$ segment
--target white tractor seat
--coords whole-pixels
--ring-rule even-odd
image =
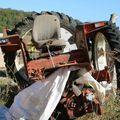
[[[33,36],[33,42],[34,42],[37,49],[41,49],[44,46],[48,45],[53,47],[53,46],[57,47],[55,46],[65,46],[65,41],[60,39],[61,36],[60,31],[60,22],[58,18],[56,16],[52,15],[48,15],[44,14],[46,15],[41,15],[36,17],[33,24],[33,28],[32,32]]]

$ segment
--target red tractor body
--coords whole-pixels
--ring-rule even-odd
[[[73,65],[77,65],[81,67],[85,67],[88,69],[90,69],[90,61],[88,53],[87,40],[93,33],[105,27],[106,26],[106,22],[103,21],[92,23],[86,23],[82,25],[77,26],[76,28],[76,32],[75,34],[76,38],[76,42],[83,43],[78,46],[79,49],[78,50],[74,50],[70,52],[66,53],[60,53],[60,51],[57,51],[57,55],[51,56],[47,53],[45,54],[41,54],[39,59],[34,60],[30,60],[29,57],[28,52],[24,44],[18,34],[14,35],[7,36],[1,39],[0,45],[2,49],[3,52],[14,52],[20,49],[21,49],[24,63],[26,74],[28,78],[29,79],[40,80],[44,78],[45,78],[44,71],[45,73],[45,70],[53,69],[61,67],[71,66]]]

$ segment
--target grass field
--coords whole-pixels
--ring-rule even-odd
[[[120,91],[117,91],[117,96],[115,97],[112,95],[111,94],[108,100],[103,107],[103,111],[102,115],[97,115],[94,113],[90,113],[83,116],[77,119],[78,120],[120,120]]]
[[[117,95],[115,98],[112,92],[110,96],[108,99],[103,107],[102,106],[103,111],[102,115],[96,115],[94,112],[92,113],[87,114],[81,117],[76,119],[77,120],[120,120],[120,89],[118,92],[117,90]],[[4,78],[0,78],[0,87],[3,86],[7,85],[9,81],[9,80]],[[5,100],[0,99],[0,105],[6,104],[4,103],[8,100],[3,101]]]

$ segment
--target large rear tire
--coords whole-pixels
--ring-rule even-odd
[[[33,22],[36,16],[46,14],[55,15],[59,18],[60,22],[60,25],[63,32],[61,33],[61,37],[65,39],[68,39],[69,43],[72,44],[74,43],[74,37],[76,36],[74,36],[76,25],[80,24],[82,23],[77,20],[73,19],[73,18],[66,15],[62,13],[54,12],[42,12],[40,13],[35,13],[30,16],[31,17],[25,17],[27,18],[23,19],[23,21],[18,23],[18,24],[15,25],[15,28],[8,34],[13,34],[18,33],[23,40],[23,41],[26,45],[29,50],[29,45],[27,44],[31,44],[32,36],[32,30]],[[19,56],[21,55],[18,55],[18,51],[17,54],[15,52],[9,53],[10,52],[6,53],[5,52],[4,59],[4,60],[6,64],[7,71],[10,77],[17,79],[20,83],[28,78],[24,75],[26,74],[21,69],[23,65],[23,63],[21,59],[20,61],[22,62],[18,64],[17,56]],[[18,75],[19,77],[17,77]],[[20,81],[19,80],[20,77]]]

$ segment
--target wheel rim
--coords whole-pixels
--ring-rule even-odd
[[[109,66],[107,65],[109,64],[107,60],[108,60],[108,56],[107,53],[110,49],[110,47],[103,33],[100,32],[96,34],[95,41],[94,51],[95,53],[95,65],[97,70],[103,70],[105,66]]]
[[[116,78],[116,73],[114,59],[113,60],[111,49],[109,44],[108,41],[105,36],[102,32],[98,32],[95,37],[94,53],[95,55],[95,66],[96,70],[102,70],[106,67],[104,66],[108,66],[111,76],[111,78],[115,80]]]

